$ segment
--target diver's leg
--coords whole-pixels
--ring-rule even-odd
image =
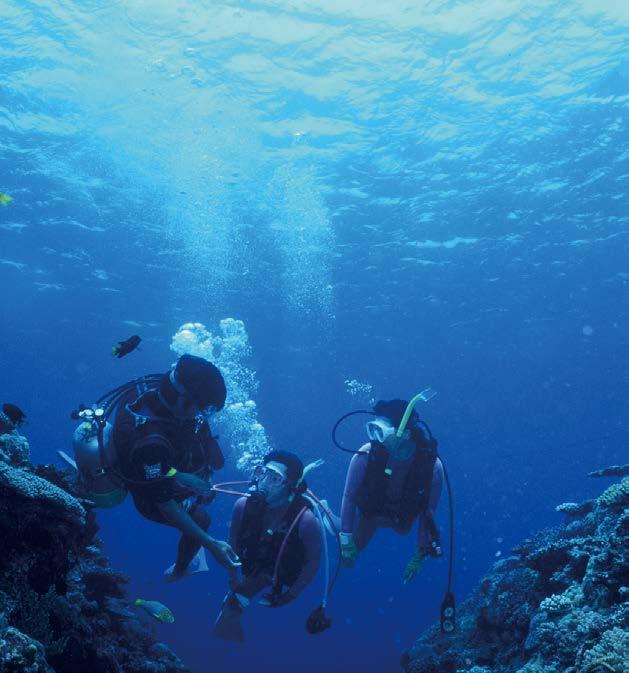
[[[240,594],[248,598],[251,598],[270,585],[270,579],[262,573],[247,576],[236,588],[235,591]]]
[[[202,545],[197,539],[186,535],[182,535],[178,544],[178,549],[177,558],[173,572],[174,576],[182,576],[186,571],[191,561],[195,557]],[[203,531],[207,531],[211,522],[211,517],[204,507],[194,504],[188,512],[190,516],[194,521]]]

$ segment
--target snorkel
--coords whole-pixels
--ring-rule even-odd
[[[427,402],[437,394],[429,387],[428,387],[413,397],[408,404],[396,432],[396,436],[399,440],[402,438],[406,429],[409,419],[410,419],[416,405],[420,401]]]

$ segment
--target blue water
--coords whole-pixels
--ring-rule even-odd
[[[338,416],[365,403],[348,392],[346,379],[372,385],[376,397],[408,397],[429,384],[439,393],[422,411],[434,431],[453,484],[456,512],[456,592],[462,599],[495,560],[532,531],[561,522],[554,505],[595,495],[601,486],[585,478],[587,471],[626,459],[628,430],[629,224],[629,5],[615,0],[503,0],[358,2],[354,0],[218,2],[184,0],[52,1],[0,0],[0,189],[14,200],[0,211],[0,396],[25,408],[34,462],[56,462],[56,450],[70,447],[72,409],[136,375],[166,370],[175,357],[168,346],[182,322],[201,321],[213,332],[225,316],[244,320],[250,340],[259,418],[274,446],[327,460],[311,484],[338,509],[348,458],[331,447],[330,428]],[[430,562],[413,585],[401,585],[401,573],[413,550],[413,539],[381,532],[353,570],[343,572],[331,602],[332,630],[313,638],[302,625],[319,598],[321,577],[297,603],[279,611],[254,607],[246,617],[247,643],[241,648],[211,640],[211,627],[226,587],[222,570],[164,587],[160,574],[173,560],[177,535],[139,517],[129,502],[100,516],[103,542],[115,565],[129,573],[131,594],[161,600],[175,611],[176,622],[157,631],[196,672],[394,672],[401,652],[436,618],[445,583],[446,561]],[[231,500],[227,495],[212,504],[213,533],[226,538]],[[138,332],[144,348],[119,361],[110,358],[111,345]],[[221,477],[238,479],[237,452],[225,446],[229,461]],[[348,427],[345,441],[356,446],[364,440],[357,427]],[[446,533],[445,498],[438,516]]]

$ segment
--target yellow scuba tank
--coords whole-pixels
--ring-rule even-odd
[[[113,445],[112,425],[104,419],[104,413],[102,409],[83,409],[79,415],[83,420],[74,432],[72,445],[80,478],[88,498],[95,502],[96,506],[109,508],[117,506],[123,502],[127,494],[127,489],[122,479],[115,474],[110,468],[115,465],[115,449]]]

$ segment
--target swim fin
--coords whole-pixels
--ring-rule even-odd
[[[78,471],[78,467],[77,466],[76,461],[63,451],[61,450],[57,450],[57,453],[62,460],[69,466],[76,471]]]
[[[244,641],[244,630],[241,623],[241,619],[243,608],[241,603],[235,594],[229,592],[224,599],[221,611],[218,616],[214,626],[214,632],[217,638],[228,641]]]
[[[208,567],[205,554],[205,549],[201,547],[186,569],[185,572],[179,575],[175,575],[174,572],[176,564],[173,564],[164,571],[164,578],[167,583],[171,583],[192,575],[195,574],[208,571]]]

